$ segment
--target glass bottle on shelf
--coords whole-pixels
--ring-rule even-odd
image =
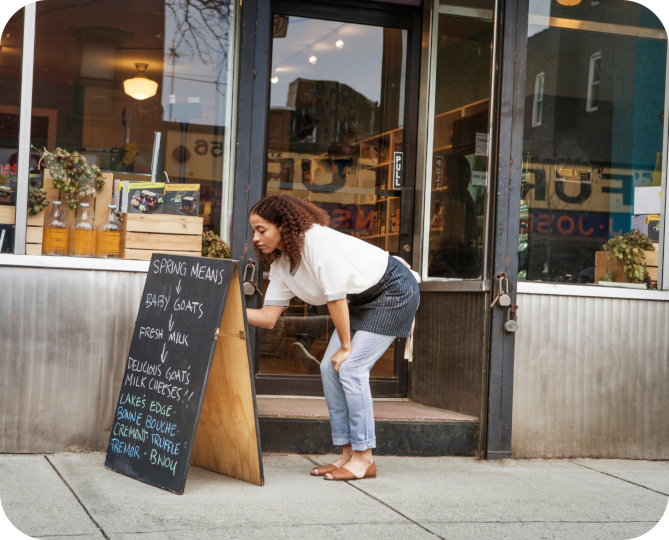
[[[42,253],[45,255],[55,255],[66,256],[68,253],[68,244],[69,224],[65,213],[60,201],[53,201],[50,215],[45,219],[43,233]]]
[[[102,258],[120,258],[121,225],[116,216],[115,211],[116,205],[108,205],[109,211],[107,218],[99,225],[97,233],[97,243],[96,256]]]
[[[70,226],[69,241],[69,255],[79,257],[94,257],[96,252],[96,227],[88,203],[80,203],[78,215],[77,219],[72,222]]]

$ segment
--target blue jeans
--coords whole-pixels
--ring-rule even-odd
[[[369,382],[369,375],[374,363],[385,353],[396,337],[376,334],[360,330],[356,331],[351,341],[352,354],[341,364],[337,373],[331,360],[332,355],[340,349],[341,345],[337,332],[333,333],[320,366],[325,396],[330,416],[333,443],[336,447],[351,443],[353,450],[362,451],[376,447],[375,427],[371,392]]]

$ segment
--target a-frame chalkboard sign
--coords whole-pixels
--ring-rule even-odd
[[[105,466],[124,475],[179,494],[183,494],[189,463],[258,485],[264,482],[259,432],[249,344],[246,338],[248,329],[238,267],[236,261],[154,254],[151,260],[116,408]]]

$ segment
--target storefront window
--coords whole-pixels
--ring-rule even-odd
[[[37,3],[31,143],[33,148],[30,164],[35,173],[30,186],[43,188],[50,203],[41,214],[29,217],[26,253],[149,259],[154,251],[200,255],[203,229],[220,233],[223,174],[229,140],[230,110],[228,70],[234,2],[220,1],[145,0],[129,3],[124,0],[92,0],[83,7],[68,0],[48,0]],[[70,225],[69,242],[66,249],[62,234],[49,235],[49,224],[58,205],[61,215],[55,221]],[[90,220],[98,241],[89,235],[81,246],[76,245],[84,235],[73,234],[74,221]],[[122,234],[106,234],[120,217]]]
[[[493,37],[492,13],[494,1],[467,2],[457,1],[443,1],[440,6],[436,39],[433,43],[436,48],[433,82],[434,115],[433,119],[431,188],[428,192],[429,226],[426,231],[427,277],[474,280],[482,278],[488,177],[488,156],[489,116],[491,81],[491,53]]]
[[[659,20],[645,7],[628,1],[582,2],[575,6],[563,6],[555,0],[531,0],[528,35],[519,268],[519,280],[571,283],[609,283],[626,286],[629,277],[622,263],[608,260],[603,246],[612,239],[636,229],[653,244],[654,250],[646,255],[646,276],[632,278],[638,288],[655,287],[658,279],[660,230],[664,225],[664,213],[661,206],[665,160],[663,145],[667,55],[667,36]]]
[[[19,122],[24,21],[24,10],[22,9],[13,16],[4,29],[0,41],[0,253],[14,253],[14,233],[17,175],[19,130]]]

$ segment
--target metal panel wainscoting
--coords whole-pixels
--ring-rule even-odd
[[[127,272],[1,267],[0,277],[3,287],[0,311],[0,453],[32,453],[91,450],[102,450],[106,448],[126,358],[131,341],[146,274]]]
[[[578,457],[669,460],[669,302],[620,299],[518,294],[519,330],[516,334],[513,411],[512,456],[519,458],[548,458]]]
[[[414,344],[414,359],[412,367],[412,399],[421,404],[445,409],[480,418],[481,410],[483,362],[485,355],[485,292],[421,292],[421,302],[417,313]]]

